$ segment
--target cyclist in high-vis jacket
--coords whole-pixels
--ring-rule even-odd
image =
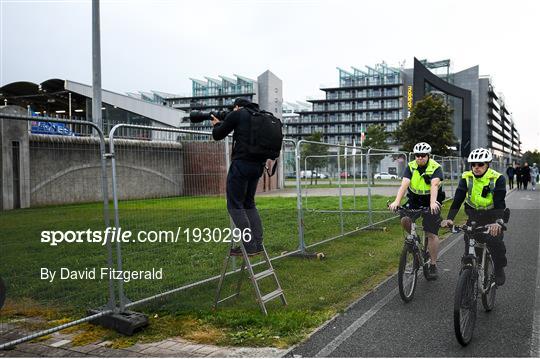
[[[495,221],[504,219],[506,188],[505,177],[489,167],[492,160],[492,154],[489,149],[479,148],[472,151],[468,157],[468,162],[471,166],[471,170],[464,172],[456,190],[452,204],[448,214],[448,218],[441,223],[442,227],[451,226],[456,215],[463,202],[465,202],[465,211],[468,218],[468,223],[475,221],[477,225],[488,225],[489,230],[487,236],[493,237],[485,241],[493,259],[495,274],[495,283],[499,286],[503,285],[505,281],[504,267],[507,265],[506,250],[503,240],[502,226]]]
[[[420,207],[429,207],[431,212],[422,214],[423,220],[422,224],[428,238],[428,242],[427,246],[430,257],[430,263],[427,278],[431,280],[437,279],[438,275],[436,264],[438,253],[439,242],[438,233],[441,221],[440,210],[441,204],[444,199],[441,183],[443,179],[443,172],[440,164],[430,158],[431,150],[431,146],[424,142],[415,144],[413,151],[416,160],[409,162],[403,174],[402,182],[395,199],[389,206],[390,210],[395,211],[399,206],[403,197],[407,191],[408,200],[404,207],[412,209],[417,209]],[[411,230],[411,218],[403,216],[400,223],[409,234]]]

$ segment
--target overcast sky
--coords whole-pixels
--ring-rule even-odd
[[[451,59],[453,70],[457,71],[480,64],[480,74],[491,75],[497,92],[502,91],[522,138],[524,150],[540,148],[539,62],[540,1],[417,0],[323,1],[308,0],[274,1],[208,1],[204,0],[182,1],[111,1],[101,0],[102,87],[106,89],[119,92],[156,90],[188,95],[191,89],[190,77],[194,78],[241,75],[254,79],[268,68],[283,80],[284,101],[304,100],[308,97],[320,98],[324,95],[319,89],[321,84],[337,84],[337,66],[345,69],[384,62],[395,67],[405,60],[405,67],[412,67],[414,56],[431,60]],[[38,83],[50,78],[61,78],[91,84],[91,1],[50,1],[0,0],[1,40],[0,85],[16,81],[30,81]]]

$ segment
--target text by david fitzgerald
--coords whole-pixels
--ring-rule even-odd
[[[107,267],[95,268],[85,268],[82,270],[74,270],[66,267],[62,267],[58,270],[50,270],[52,269],[42,267],[40,270],[40,280],[46,280],[52,283],[55,279],[64,280],[107,280],[111,279],[116,280],[121,280],[125,282],[129,282],[132,280],[161,280],[163,277],[163,268],[152,268],[151,270],[137,271],[125,271],[115,270]]]

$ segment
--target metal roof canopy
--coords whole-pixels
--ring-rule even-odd
[[[68,80],[55,79],[51,79],[38,84],[23,81],[10,83],[0,87],[0,99],[8,101],[8,104],[16,104],[25,108],[29,105],[32,105],[33,109],[40,112],[47,111],[51,113],[56,111],[67,110],[69,103],[69,95],[71,92],[71,104],[73,110],[80,109],[86,109],[86,98],[92,98],[92,88],[91,86]],[[177,127],[181,126],[183,117],[187,116],[186,112],[173,108],[152,103],[133,97],[112,92],[106,90],[102,90],[102,94],[103,102],[121,109],[140,115],[144,116],[154,121],[168,126]]]
[[[180,127],[182,122],[182,118],[189,115],[185,112],[174,108],[152,103],[125,95],[112,92],[106,90],[102,90],[102,94],[103,102],[117,107],[146,117],[154,121],[162,123],[168,126],[176,127]],[[66,80],[65,85],[66,90],[80,94],[90,98],[92,97],[92,88],[93,87],[72,81]]]

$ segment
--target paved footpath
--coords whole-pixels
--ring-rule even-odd
[[[336,187],[326,188],[313,188],[303,189],[302,195],[311,197],[322,196],[339,196],[340,191],[336,184]],[[257,197],[297,197],[297,192],[296,188],[284,188],[286,189],[274,190],[266,192],[258,193]],[[391,196],[395,196],[398,190],[399,186],[380,186],[376,187],[372,187],[371,190],[373,195]],[[367,196],[368,192],[367,187],[358,187],[354,189],[351,187],[343,187],[341,190],[342,196]],[[456,187],[444,186],[444,188],[448,199],[453,195],[451,189]]]
[[[514,191],[507,196],[507,206],[512,209],[512,216],[505,237],[508,260],[506,284],[497,291],[496,306],[492,312],[486,314],[480,303],[473,341],[465,349],[456,341],[453,326],[453,296],[459,272],[459,265],[464,246],[461,235],[454,235],[443,243],[441,260],[439,264],[440,280],[428,282],[420,274],[415,296],[412,302],[404,304],[399,297],[396,275],[392,276],[375,290],[359,300],[348,309],[314,334],[307,341],[291,350],[286,356],[361,357],[519,357],[529,356],[539,357],[540,333],[540,255],[539,251],[540,233],[540,192]]]
[[[138,357],[281,357],[287,350],[272,348],[257,348],[223,347],[193,343],[180,338],[171,338],[157,342],[142,344],[138,344],[122,349],[115,349],[108,346],[112,343],[106,341],[102,341],[82,346],[73,346],[71,342],[72,335],[58,333],[54,333],[51,338],[44,341],[19,344],[13,350],[0,350],[0,357],[117,357],[121,358]]]

